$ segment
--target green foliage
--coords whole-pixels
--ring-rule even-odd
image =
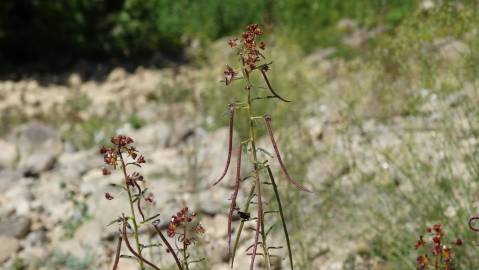
[[[214,0],[193,1],[187,0],[159,0],[143,1],[139,0],[107,1],[86,0],[60,1],[51,0],[39,1],[23,1],[7,0],[0,3],[0,50],[5,58],[12,58],[16,61],[30,60],[40,57],[62,54],[101,55],[135,55],[162,51],[178,53],[184,43],[193,38],[213,39],[239,31],[245,25],[255,22],[263,24],[287,35],[307,50],[320,46],[337,45],[342,35],[333,28],[339,19],[347,17],[357,20],[361,25],[370,26],[381,24],[392,25],[396,24],[414,9],[416,0],[402,0],[389,1],[373,0],[364,1],[304,0],[253,1],[241,0],[232,1]]]
[[[338,32],[335,27],[337,22],[343,18],[348,18],[356,20],[359,24],[368,27],[379,25],[397,25],[402,19],[413,11],[416,5],[416,1],[412,0],[399,0],[387,1],[375,0],[361,1],[305,0],[281,0],[274,3],[273,8],[273,18],[275,23],[281,26],[281,30],[292,38],[297,40],[307,51],[322,46],[333,46],[338,45],[340,40],[344,33]]]

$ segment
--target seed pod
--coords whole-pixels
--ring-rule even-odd
[[[274,91],[270,83],[266,74],[265,67],[269,67],[266,65],[265,66],[259,69],[260,70],[265,81],[271,93],[277,98],[284,102],[291,102],[291,101],[286,99],[282,97]]]
[[[229,112],[230,116],[229,123],[229,128],[228,147],[227,159],[226,164],[223,173],[219,179],[213,184],[213,186],[219,183],[225,176],[228,170],[231,158],[232,147],[233,129],[234,119],[234,115],[235,109],[233,104],[229,104]]]
[[[233,213],[236,207],[236,201],[240,186],[241,180],[240,172],[241,168],[242,148],[241,144],[238,150],[237,160],[236,177],[236,182],[233,195],[231,199],[231,203],[229,212],[228,217],[228,253],[230,257],[231,255],[231,237],[232,231],[231,226]]]
[[[308,189],[299,184],[298,182],[291,177],[287,171],[280,154],[278,147],[274,138],[273,132],[270,124],[271,120],[271,116],[267,114],[263,117],[267,129],[269,134],[270,139],[272,143],[277,159],[280,165],[280,167],[284,175],[286,176],[287,180],[300,190],[308,192],[312,191]]]

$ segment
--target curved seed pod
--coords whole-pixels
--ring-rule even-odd
[[[259,178],[259,174],[258,170],[255,165],[256,186],[257,192],[256,190],[257,202],[257,220],[255,234],[253,249],[251,256],[250,270],[254,270],[254,263],[256,255],[258,243],[259,242],[260,226],[263,222],[262,213],[263,215],[262,202],[261,189],[259,183],[260,182]]]
[[[118,240],[116,250],[115,258],[112,270],[117,270],[118,265],[120,256],[122,240],[122,237],[120,236],[119,235]]]
[[[155,220],[152,224],[159,235],[163,242],[167,247],[167,248],[170,253],[174,258],[176,263],[179,270],[183,270],[183,268],[180,261],[172,247],[167,240],[159,228],[158,229],[159,220]]]
[[[231,255],[231,240],[232,228],[231,230],[232,216],[234,211],[236,207],[236,201],[240,186],[241,180],[240,172],[241,168],[242,149],[242,145],[240,145],[238,149],[237,159],[236,178],[236,182],[233,195],[231,199],[231,203],[229,212],[228,217],[228,253],[230,257]]]
[[[312,192],[312,191],[306,188],[301,185],[291,177],[287,171],[282,159],[274,137],[272,129],[270,124],[271,120],[271,116],[267,114],[263,116],[265,123],[265,124],[268,131],[269,135],[271,141],[279,163],[282,171],[288,180],[290,182],[297,188],[300,190],[307,192]]]
[[[125,219],[123,222],[123,229],[121,233],[127,247],[132,254],[140,260],[144,262],[146,264],[157,270],[159,270],[161,269],[146,259],[136,252],[135,251],[131,246],[128,240],[128,238],[126,232],[126,225],[127,223]]]
[[[473,225],[474,222],[479,220],[479,216],[475,216],[477,217],[471,217],[468,222],[469,228],[474,231],[477,232],[479,232],[479,228],[478,228]]]
[[[269,81],[265,71],[262,67],[260,70],[265,81],[269,89],[274,96],[284,102],[291,102],[291,101],[286,99],[282,97],[274,91]]]
[[[137,202],[137,207],[140,214],[142,218],[142,221],[145,221],[145,216],[141,208],[141,197],[140,195],[142,194],[142,190],[140,186],[139,185],[136,180],[133,180],[133,181],[136,186],[138,190],[138,197],[139,195]]]
[[[213,186],[219,183],[225,176],[228,170],[231,159],[232,145],[233,132],[234,116],[235,109],[233,104],[229,104],[229,112],[230,116],[229,123],[229,130],[228,147],[228,151],[226,164],[222,175],[221,176],[213,185]]]

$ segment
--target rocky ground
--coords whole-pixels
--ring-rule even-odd
[[[191,65],[152,70],[139,67],[131,73],[119,67],[110,71],[104,79],[95,80],[79,71],[61,75],[0,82],[0,111],[3,128],[0,149],[0,261],[4,269],[108,269],[111,262],[116,228],[108,224],[128,209],[120,195],[112,201],[105,200],[105,192],[117,193],[110,184],[122,181],[118,172],[106,177],[101,174],[102,159],[97,150],[99,145],[115,134],[127,134],[135,139],[137,147],[146,157],[147,163],[142,169],[149,191],[154,194],[156,203],[149,211],[161,213],[163,224],[186,202],[200,213],[207,232],[196,255],[208,260],[197,269],[228,269],[226,249],[226,231],[228,199],[232,191],[232,174],[218,187],[210,189],[212,182],[221,172],[226,154],[227,129],[222,125],[210,124],[218,116],[208,115],[207,105],[198,105],[206,91],[217,91],[221,72],[220,67],[197,68]],[[295,260],[305,269],[394,269],[382,258],[371,252],[382,240],[375,239],[389,223],[403,223],[410,232],[418,228],[408,217],[420,201],[398,204],[389,192],[411,195],[429,188],[417,185],[419,179],[433,183],[436,178],[460,179],[462,187],[456,187],[450,194],[461,193],[460,199],[441,206],[452,218],[474,212],[472,201],[478,188],[473,180],[477,177],[469,160],[476,157],[478,121],[474,106],[479,100],[479,95],[474,81],[457,84],[454,78],[443,76],[455,89],[446,93],[420,87],[420,83],[407,85],[416,92],[419,100],[413,114],[389,109],[386,121],[381,115],[386,110],[369,91],[377,81],[372,69],[360,70],[361,63],[330,58],[333,49],[322,49],[299,60],[287,73],[286,80],[293,80],[299,76],[304,84],[314,90],[305,93],[297,112],[299,121],[281,126],[278,139],[294,172],[303,176],[305,183],[314,188],[315,194],[306,197],[294,191],[283,181],[279,186],[284,190],[293,233]],[[463,41],[451,40],[440,44],[436,56],[446,62],[455,62],[469,49]],[[365,93],[358,102],[354,95],[349,101],[343,97],[348,90]],[[131,261],[122,259],[120,270],[137,269]],[[242,255],[237,259],[238,270],[248,264],[246,255]],[[359,29],[347,42],[361,45]],[[150,231],[144,230],[141,235],[145,240],[154,238]],[[384,222],[379,217],[395,212],[390,221]],[[264,137],[259,143],[267,150],[271,148]],[[153,253],[157,261],[172,262]],[[341,27],[357,27],[346,20]],[[281,260],[276,267],[287,266],[287,260]],[[280,66],[288,59],[279,59],[274,64]],[[222,58],[228,54],[221,52],[212,57]],[[279,230],[273,241],[282,241]],[[239,249],[244,250],[249,244],[246,240]],[[351,99],[357,103],[351,111]],[[377,33],[370,30],[366,38]],[[212,48],[225,45],[221,41]],[[418,166],[428,166],[425,172]],[[164,94],[176,90],[172,96]]]

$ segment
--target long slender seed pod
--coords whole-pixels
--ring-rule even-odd
[[[293,270],[293,259],[290,241],[285,219],[282,206],[281,200],[279,194],[279,193],[273,174],[269,165],[266,166],[274,191],[275,195],[278,205],[280,215],[286,240],[288,250],[288,254],[290,263],[290,269]]]
[[[282,97],[276,92],[273,89],[271,85],[264,69],[262,68],[258,70],[260,70],[265,81],[271,93],[277,98],[284,102],[291,102],[291,101],[286,99]]]
[[[231,256],[231,240],[232,228],[231,230],[232,219],[233,213],[236,207],[236,201],[240,186],[241,180],[241,166],[242,150],[242,146],[241,143],[238,149],[237,159],[236,178],[236,182],[233,195],[231,199],[231,203],[229,212],[228,217],[228,255]]]
[[[230,164],[232,151],[232,142],[233,134],[234,128],[233,130],[235,108],[233,104],[229,104],[229,112],[230,116],[229,121],[229,130],[228,147],[228,151],[226,164],[223,173],[219,179],[213,184],[213,186],[219,183],[225,176],[228,170]]]
[[[262,217],[263,212],[262,207],[261,189],[260,186],[259,174],[258,169],[256,163],[255,166],[256,187],[257,205],[257,220],[255,234],[254,243],[251,260],[250,266],[250,270],[254,270],[254,264],[259,238],[260,230],[260,226],[263,222]]]
[[[271,120],[271,116],[267,114],[263,117],[267,129],[269,134],[270,139],[272,143],[278,161],[280,165],[282,171],[285,176],[286,176],[287,180],[300,190],[307,192],[312,192],[312,191],[306,188],[301,185],[291,177],[287,171],[283,161],[280,154],[277,144],[274,137],[272,129],[270,124]]]
[[[115,259],[113,265],[112,270],[117,270],[118,265],[120,256],[122,240],[122,237],[120,236],[119,235],[116,250]]]
[[[123,225],[122,236],[124,240],[127,247],[132,254],[140,260],[144,262],[146,264],[157,270],[159,270],[161,269],[146,259],[136,252],[135,251],[131,246],[128,240],[127,234],[126,231],[126,225],[127,223],[125,219],[123,222]]]
[[[161,231],[157,226],[158,226],[158,221],[154,221],[153,224],[153,225],[155,229],[159,235],[161,239],[166,246],[169,252],[174,258],[176,263],[179,270],[183,270],[183,268],[180,261],[172,247],[167,240]]]
[[[142,218],[142,221],[145,221],[145,216],[141,208],[141,202],[140,204],[141,198],[142,190],[139,184],[134,180],[135,181],[133,181],[136,186],[138,190],[138,197],[139,195],[137,202],[137,207]]]

